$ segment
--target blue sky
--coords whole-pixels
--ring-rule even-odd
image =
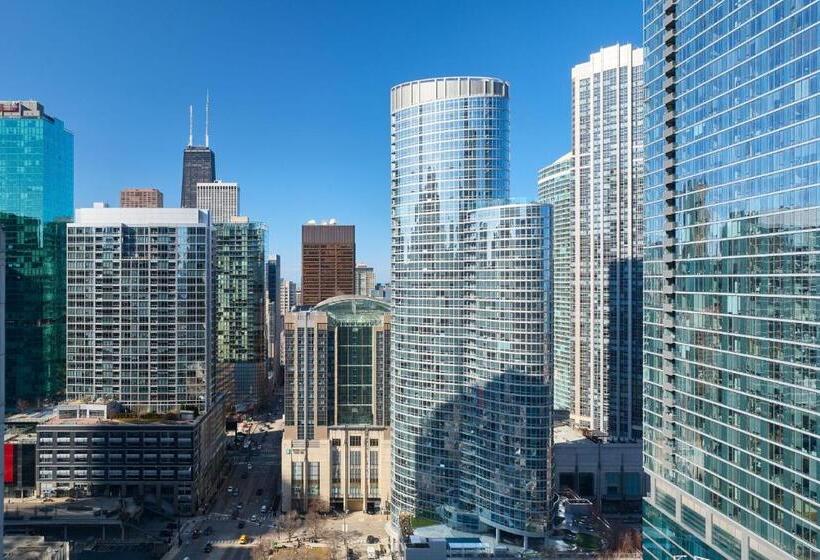
[[[389,278],[389,88],[398,82],[439,75],[492,75],[511,82],[512,195],[534,198],[536,170],[566,152],[570,144],[570,68],[600,48],[617,42],[641,44],[639,0],[444,1],[271,1],[213,2],[205,0],[47,2],[14,0],[4,4],[0,51],[4,53],[0,99],[38,98],[49,113],[64,120],[75,135],[75,207],[103,199],[115,206],[122,186],[156,186],[165,193],[166,206],[179,204],[182,150],[187,142],[189,103],[195,106],[195,136],[201,140],[205,90],[211,93],[211,144],[217,155],[218,178],[240,182],[242,213],[269,225],[269,249],[282,255],[285,277],[299,280],[299,225],[312,218],[356,224],[358,259],[376,266],[379,281]]]

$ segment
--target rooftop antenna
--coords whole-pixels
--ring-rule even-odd
[[[206,95],[205,118],[205,147],[209,147],[209,92],[210,91],[206,90]]]
[[[192,146],[193,145],[192,124],[192,118],[193,120],[192,111],[192,105],[189,105],[189,139],[188,146]]]

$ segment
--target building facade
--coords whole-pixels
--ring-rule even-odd
[[[277,384],[280,360],[280,334],[283,328],[283,319],[280,304],[280,292],[282,283],[281,272],[281,260],[279,255],[275,255],[267,260],[266,267],[266,320],[267,330],[266,334],[268,357],[268,370],[273,382]]]
[[[213,496],[220,484],[226,444],[224,428],[224,398],[220,395],[206,412],[199,415],[184,411],[159,418],[145,418],[118,410],[113,404],[83,404],[69,403],[58,406],[56,417],[37,426],[37,496],[57,495],[125,497],[140,498],[145,507],[166,514],[193,515]]]
[[[218,384],[223,388],[219,391],[229,396],[228,407],[235,406],[237,410],[248,410],[267,400],[268,393],[266,359],[265,318],[265,248],[266,228],[262,223],[251,222],[246,218],[234,217],[230,223],[215,223],[216,317],[216,355]]]
[[[232,217],[239,215],[239,188],[238,183],[233,182],[213,181],[211,182],[198,182],[196,185],[196,207],[200,209],[207,209],[211,214],[211,220],[214,224],[230,222]]]
[[[328,222],[319,224],[309,223],[302,226],[302,260],[301,305],[313,306],[326,299],[341,295],[355,295],[355,279],[354,270],[356,258],[355,239],[355,225],[337,225],[333,219]]]
[[[567,418],[575,395],[574,355],[575,343],[574,275],[575,263],[574,240],[575,191],[574,170],[574,161],[571,152],[538,171],[538,200],[550,204],[553,209],[553,288],[554,300],[553,304],[554,400],[554,408]]]
[[[569,414],[574,424],[617,440],[637,440],[641,438],[642,322],[643,194],[643,53],[629,45],[614,45],[592,54],[589,61],[575,66],[572,71],[572,146],[575,188],[573,202],[573,272],[574,352],[573,359],[574,393]]]
[[[115,400],[132,409],[162,412],[184,407],[196,410],[206,408],[214,391],[214,348],[212,232],[208,213],[194,209],[130,209],[108,208],[98,203],[94,208],[78,209],[75,221],[68,225],[67,376],[66,394],[69,399],[100,398]]]
[[[163,208],[163,195],[161,191],[155,188],[125,188],[120,191],[120,207],[125,208]]]
[[[65,379],[65,224],[73,215],[73,136],[60,120],[48,115],[38,101],[0,101],[0,226],[6,232],[6,293],[8,303],[5,320],[7,347],[5,402],[11,408],[32,406],[44,400],[57,398],[64,392]]]
[[[340,296],[326,300],[310,310],[290,312],[285,315],[285,427],[282,446],[282,509],[306,511],[314,504],[340,511],[367,511],[373,513],[388,508],[390,485],[390,307],[381,301],[360,296]]]
[[[185,149],[183,155],[183,168],[181,198],[181,207],[186,208],[197,208],[197,183],[210,183],[214,182],[216,178],[215,165],[215,154],[209,147],[193,146],[189,144]]]
[[[820,558],[820,427],[818,374],[820,314],[817,303],[820,262],[820,119],[820,2],[750,2],[742,5],[706,0],[647,0],[644,4],[646,123],[644,362],[644,461],[652,489],[644,505],[644,558],[666,559],[697,556],[710,559],[771,560]]]
[[[357,264],[355,268],[355,295],[359,295],[367,297],[373,297],[373,293],[375,289],[375,272],[373,267],[364,264]]]
[[[399,84],[391,90],[392,292],[393,304],[392,369],[393,483],[391,497],[394,526],[402,512],[442,519],[455,527],[472,531],[494,530],[498,539],[502,532],[527,546],[528,538],[542,536],[550,509],[551,482],[550,467],[552,410],[550,214],[548,205],[509,203],[509,132],[508,83],[490,78],[441,78]]]

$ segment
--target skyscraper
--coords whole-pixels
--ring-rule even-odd
[[[35,405],[45,399],[58,397],[65,389],[65,224],[73,214],[73,135],[65,129],[63,122],[47,114],[38,101],[0,101],[0,225],[6,232],[6,264],[5,269],[7,306],[5,319],[7,350],[5,402],[10,407]]]
[[[185,148],[183,155],[183,169],[181,206],[184,208],[196,208],[197,199],[196,186],[199,183],[212,183],[216,179],[215,164],[215,154],[209,147],[189,146]]]
[[[402,512],[436,517],[458,528],[471,531],[495,530],[496,537],[511,536],[526,546],[530,536],[542,536],[549,518],[551,489],[550,467],[552,410],[550,213],[547,205],[509,203],[509,136],[508,83],[496,79],[461,77],[413,81],[391,89],[392,286],[393,294],[392,369],[393,469],[392,510],[394,525]]]
[[[355,225],[337,225],[334,219],[320,224],[309,223],[302,226],[302,273],[301,292],[303,305],[315,305],[324,300],[339,295],[353,295],[355,291],[354,269],[356,257],[355,244]]]
[[[291,509],[308,510],[312,503],[323,502],[338,511],[367,511],[373,513],[388,507],[390,462],[389,401],[390,375],[390,306],[384,302],[359,296],[338,296],[322,302],[312,309],[286,313],[285,325],[285,426],[282,444],[282,505],[284,511]]]
[[[163,208],[163,196],[162,192],[155,188],[123,188],[120,193],[120,207],[125,208]]]
[[[215,223],[216,262],[216,350],[217,372],[219,383],[227,388],[225,392],[234,397],[228,401],[236,405],[237,410],[251,408],[267,399],[267,385],[265,327],[265,225],[251,221],[244,217],[233,217],[230,223]]]
[[[214,360],[212,231],[207,213],[193,209],[131,209],[109,208],[98,202],[94,208],[77,209],[76,220],[68,225],[67,375],[66,394],[69,399],[100,398],[114,399],[133,410],[160,412],[190,407],[204,411],[214,394]]]
[[[290,280],[283,280],[280,289],[280,309],[282,314],[287,313],[293,306],[297,305],[297,288],[296,283]]]
[[[355,270],[355,294],[358,295],[368,297],[372,296],[372,293],[375,288],[375,273],[373,267],[361,263],[356,265]]]
[[[211,214],[211,219],[214,224],[230,222],[232,217],[239,215],[239,187],[237,183],[233,182],[214,181],[212,182],[198,182],[196,185],[196,208],[209,210]]]
[[[574,187],[572,197],[573,301],[572,305],[573,347],[572,365],[573,385],[570,416],[575,425],[593,430],[609,438],[633,440],[640,439],[642,402],[641,397],[642,372],[641,357],[643,223],[641,206],[643,193],[643,52],[628,45],[614,45],[592,54],[589,61],[575,66],[572,71],[572,143]]]
[[[644,555],[652,559],[692,558],[757,560],[812,559],[820,557],[820,429],[818,277],[820,270],[820,72],[820,2],[753,2],[740,5],[710,0],[649,0],[644,3],[646,114],[644,389],[644,458],[652,489],[644,505]]]
[[[268,259],[266,265],[266,297],[267,327],[268,361],[269,373],[273,375],[274,383],[277,378],[276,374],[279,370],[279,354],[280,350],[279,337],[283,327],[282,314],[280,303],[280,290],[282,285],[280,256],[276,254]]]
[[[553,304],[554,368],[554,408],[567,416],[570,412],[575,394],[575,375],[574,362],[575,334],[574,283],[575,257],[574,244],[575,188],[573,156],[571,152],[538,171],[538,200],[551,204],[553,209],[553,287],[554,300]]]

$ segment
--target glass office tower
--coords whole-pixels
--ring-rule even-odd
[[[265,246],[266,228],[263,224],[249,221],[247,217],[233,217],[229,223],[218,223],[214,224],[215,238],[216,306],[216,357],[218,382],[230,397],[228,402],[239,410],[247,410],[268,400],[265,327]]]
[[[508,83],[490,78],[442,78],[403,83],[391,90],[392,283],[394,319],[392,345],[392,423],[394,427],[392,509],[394,524],[402,512],[439,519],[464,530],[481,531],[493,529],[523,538],[542,535],[549,508],[552,379],[551,328],[550,214],[546,205],[509,203],[509,132]]]
[[[820,408],[820,335],[820,117],[820,1],[644,0],[646,108],[644,451],[652,488],[644,510],[644,558],[656,559],[690,558],[763,560],[820,558]]]
[[[65,375],[65,224],[73,214],[73,135],[65,129],[63,122],[47,114],[41,104],[35,101],[0,101],[0,226],[5,230],[7,247],[5,272],[7,296],[6,323],[6,404],[12,408],[38,405],[43,399],[55,398],[64,392]]]

